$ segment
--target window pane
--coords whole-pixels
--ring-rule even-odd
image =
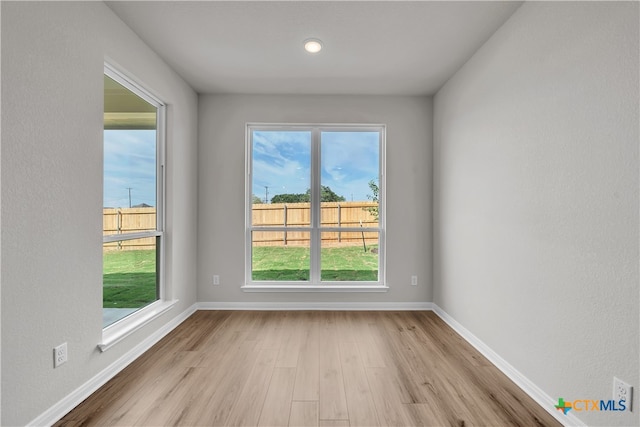
[[[105,75],[104,82],[104,179],[103,206],[109,208],[156,207],[157,159],[157,108],[147,102],[131,91]]]
[[[323,131],[321,137],[321,226],[328,227],[378,227],[378,208],[379,158],[380,136],[379,132],[363,131]]]
[[[378,281],[378,273],[379,257],[378,253],[379,243],[379,233],[372,231],[364,231],[360,232],[321,232],[321,281]]]
[[[308,281],[310,266],[310,232],[276,231],[253,231],[252,236],[252,280],[257,281]]]
[[[142,239],[126,240],[103,244],[103,328],[121,319],[158,299],[157,248],[157,238],[151,237]]]
[[[104,207],[115,208],[152,207],[156,206],[156,131],[144,130],[104,130]]]
[[[103,244],[103,328],[110,325],[160,299],[161,236],[135,239],[126,238],[130,234],[152,231],[162,231],[158,207],[163,202],[157,198],[161,192],[162,176],[158,174],[158,125],[160,104],[138,91],[136,86],[116,77],[110,77],[111,72],[105,66],[104,85],[103,178],[103,236],[115,236],[121,240]]]
[[[310,200],[311,140],[311,131],[252,131],[252,205],[253,209],[252,226],[283,226],[285,222],[284,212],[282,204],[296,204],[307,203],[306,213],[302,210],[290,211],[291,218],[286,218],[286,225],[309,226],[308,204]],[[279,204],[280,206],[270,209],[269,204]]]

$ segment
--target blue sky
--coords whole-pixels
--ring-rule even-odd
[[[152,206],[156,206],[156,130],[104,130],[104,194],[103,207],[129,207],[129,186],[131,189],[131,206],[145,203]]]
[[[311,131],[253,131],[253,194],[263,199],[265,198],[265,186],[269,186],[268,195],[269,201],[275,194],[294,193],[305,193],[310,186],[310,175]],[[322,132],[321,143],[321,185],[329,187],[337,194],[349,201],[368,200],[367,195],[372,195],[368,184],[371,179],[378,181],[379,157],[379,132]]]
[[[131,205],[144,204],[156,206],[156,130],[104,130],[104,207],[129,207],[129,187],[131,187]],[[253,193],[264,200],[266,186],[268,186],[268,200],[277,194],[292,193],[305,193],[310,186],[311,131],[255,131],[253,143]],[[379,149],[378,132],[323,132],[321,148],[321,184],[330,187],[334,192],[347,200],[366,201],[371,192],[367,182],[378,179]]]

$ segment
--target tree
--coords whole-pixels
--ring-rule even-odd
[[[279,194],[272,197],[271,203],[298,203],[309,202],[309,196],[306,194]]]
[[[306,203],[310,202],[311,192],[310,188],[303,194],[282,194],[276,195],[271,199],[271,203]],[[321,202],[340,202],[347,200],[343,197],[338,195],[327,186],[321,186]]]
[[[263,202],[263,200],[259,197],[254,194],[252,196],[252,204],[262,204]]]
[[[346,201],[346,199],[342,196],[337,195],[337,194],[330,189],[330,187],[326,186],[321,186],[321,202],[339,202]],[[306,194],[309,198],[310,196],[310,189],[308,189]]]
[[[367,198],[372,201],[378,203],[379,201],[379,188],[374,180],[369,180],[368,185],[371,190],[373,194],[371,195],[367,195]],[[377,221],[379,218],[379,214],[378,205],[370,207],[364,209],[368,211],[368,212],[372,214]]]

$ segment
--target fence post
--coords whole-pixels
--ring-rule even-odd
[[[122,213],[120,209],[118,209],[117,214],[117,234],[122,234]],[[117,249],[120,250],[122,249],[122,241],[118,241],[117,244]]]
[[[284,204],[284,226],[286,229],[287,225],[287,206],[288,205]],[[284,245],[287,245],[287,232],[285,229],[284,234]]]
[[[338,202],[337,209],[338,223],[338,227],[341,228],[341,206]],[[339,231],[338,234],[338,242],[341,243],[341,231]]]

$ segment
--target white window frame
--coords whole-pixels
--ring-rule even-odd
[[[388,289],[385,272],[386,260],[386,184],[386,126],[381,124],[300,124],[256,123],[246,123],[245,164],[245,280],[241,290],[248,292],[386,292]],[[350,131],[379,132],[379,137],[378,227],[368,227],[364,230],[377,232],[379,237],[378,258],[378,281],[320,281],[321,267],[321,232],[348,231],[362,232],[360,227],[320,227],[321,193],[321,132],[348,132]],[[252,213],[253,191],[252,187],[253,135],[254,131],[311,131],[311,175],[310,179],[311,195],[311,223],[309,227],[252,226]],[[301,231],[310,233],[310,274],[309,281],[252,281],[252,231],[287,231],[292,232]]]
[[[165,157],[166,135],[166,105],[160,99],[124,73],[105,61],[104,74],[120,84],[150,104],[157,108],[156,147],[156,230],[103,236],[103,243],[131,240],[143,238],[156,238],[157,259],[156,266],[158,285],[158,299],[152,303],[102,329],[102,339],[98,346],[99,350],[103,352],[174,306],[179,301],[170,299],[165,285],[165,208]]]

